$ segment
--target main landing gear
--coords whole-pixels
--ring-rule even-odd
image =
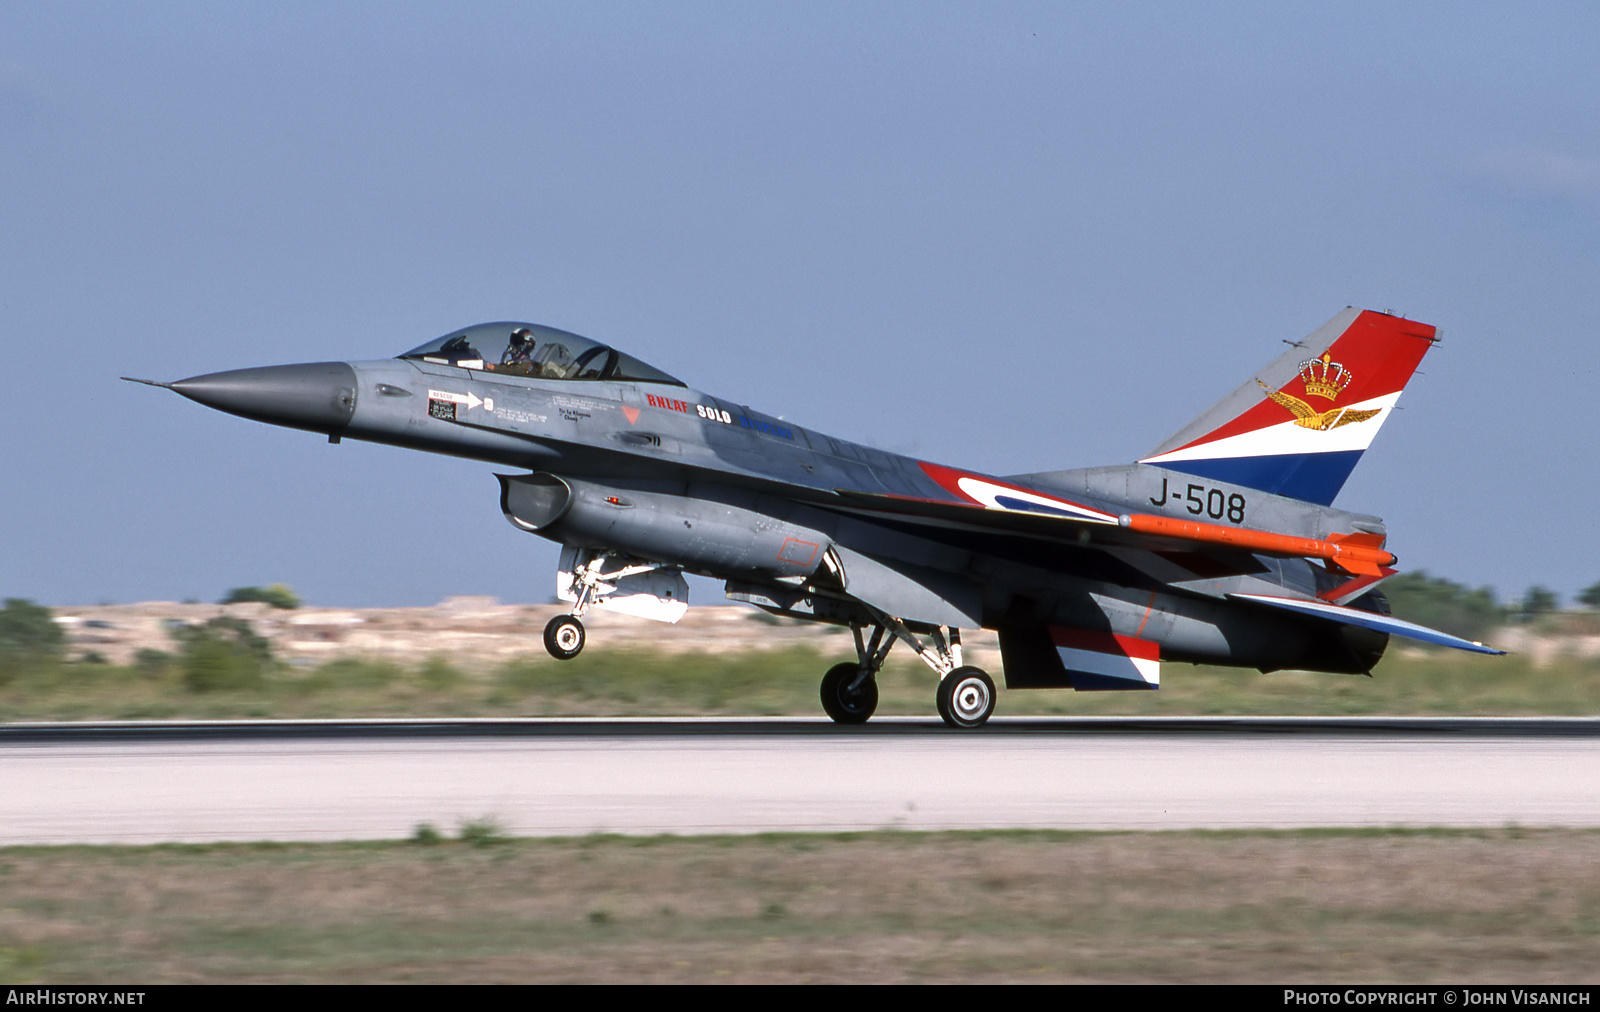
[[[822,681],[820,694],[823,708],[829,717],[839,724],[863,724],[874,714],[878,699],[878,688],[873,674],[857,663],[841,663],[828,670]]]
[[[839,724],[863,724],[874,714],[878,700],[877,674],[897,639],[905,641],[941,678],[936,697],[938,713],[948,726],[960,729],[976,728],[987,722],[993,711],[996,698],[995,686],[989,675],[977,667],[962,665],[959,629],[936,628],[925,643],[900,620],[876,613],[870,637],[864,637],[862,623],[850,623],[859,660],[831,667],[821,682],[821,701],[826,714]]]
[[[979,668],[965,665],[953,670],[942,678],[938,687],[936,699],[939,714],[948,726],[964,729],[975,728],[985,723],[993,711],[995,703],[995,686],[989,675]]]

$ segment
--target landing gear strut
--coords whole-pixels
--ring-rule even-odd
[[[547,652],[557,660],[575,659],[584,647],[586,636],[581,617],[599,594],[606,554],[602,553],[589,553],[580,564],[574,566],[571,585],[575,595],[574,603],[569,614],[556,616],[549,621],[544,630],[543,639]]]
[[[876,624],[869,639],[864,639],[862,625],[852,622],[851,627],[858,658],[858,662],[839,664],[829,670],[822,680],[821,699],[824,710],[835,722],[843,724],[864,724],[874,713],[878,700],[878,688],[874,679],[895,641],[893,636],[886,636],[887,628]]]
[[[582,651],[586,637],[581,618],[590,607],[612,601],[620,581],[656,572],[664,567],[654,563],[641,563],[608,551],[578,550],[573,554],[569,597],[563,588],[564,573],[558,577],[558,592],[564,600],[573,600],[570,613],[552,618],[544,629],[544,645],[553,658],[570,661]],[[676,597],[677,612],[664,621],[675,621],[682,615],[684,594],[667,594]],[[609,561],[620,567],[608,573],[605,568]],[[623,592],[636,598],[642,595],[636,590]],[[662,618],[647,613],[645,617]]]
[[[824,711],[837,723],[858,724],[866,722],[874,713],[879,696],[875,677],[897,639],[906,642],[941,678],[936,698],[937,709],[946,725],[960,729],[976,728],[987,722],[994,709],[996,693],[992,679],[979,668],[963,665],[959,629],[940,627],[933,630],[926,643],[900,619],[874,611],[871,638],[863,637],[863,623],[851,622],[858,662],[837,665],[825,675],[820,689]]]

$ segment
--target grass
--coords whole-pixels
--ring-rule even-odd
[[[817,685],[827,667],[851,656],[843,644],[833,652],[794,648],[734,653],[668,655],[622,650],[592,649],[570,663],[530,656],[490,670],[468,670],[436,657],[416,668],[354,659],[335,660],[309,672],[277,667],[252,688],[194,692],[171,667],[74,663],[35,666],[0,683],[0,721],[28,720],[403,716],[818,714]],[[1538,668],[1525,658],[1441,653],[1416,657],[1396,653],[1383,661],[1372,678],[1299,672],[1273,673],[1167,664],[1160,692],[1075,693],[1069,690],[1001,691],[998,714],[1121,714],[1144,715],[1285,714],[1583,715],[1600,713],[1600,662],[1566,658]],[[880,714],[933,715],[934,677],[917,661],[900,657],[880,673]]]
[[[1106,833],[1066,832],[910,833],[508,840],[483,846],[464,839],[389,843],[0,849],[0,982],[33,983],[110,979],[132,982],[956,981],[1355,982],[1571,982],[1591,978],[1600,934],[1600,833],[1568,830]]]

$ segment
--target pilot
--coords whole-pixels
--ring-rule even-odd
[[[511,333],[508,345],[500,360],[501,366],[522,365],[526,366],[531,363],[536,343],[529,328],[519,327]],[[526,372],[526,369],[518,371]]]

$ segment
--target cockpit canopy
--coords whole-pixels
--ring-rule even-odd
[[[633,381],[685,386],[683,382],[624,353],[584,337],[550,327],[513,321],[479,324],[453,332],[402,354],[400,358],[539,379]]]

